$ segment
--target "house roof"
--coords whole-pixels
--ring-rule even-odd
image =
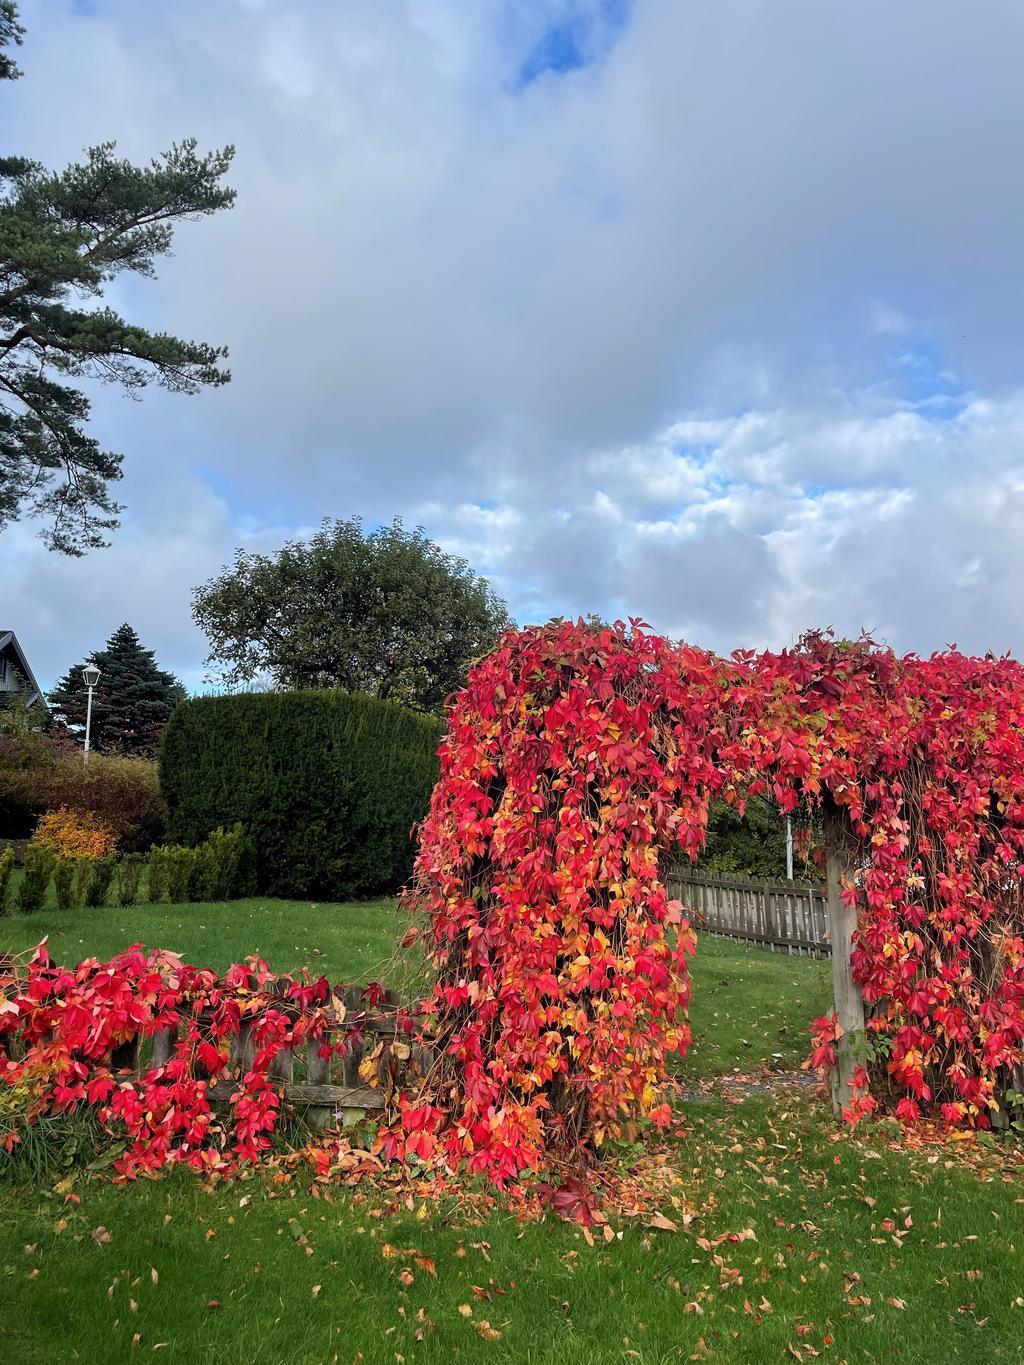
[[[25,679],[28,685],[30,704],[40,700],[45,705],[45,698],[14,632],[10,630],[0,629],[0,654],[7,652],[13,653],[19,671]]]

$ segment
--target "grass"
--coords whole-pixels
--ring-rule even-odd
[[[522,1226],[500,1210],[480,1220],[425,1204],[393,1213],[373,1198],[341,1193],[317,1199],[304,1184],[237,1183],[209,1193],[186,1175],[124,1188],[83,1186],[77,1208],[35,1188],[0,1196],[0,1347],[20,1365],[59,1361],[135,1361],[159,1348],[164,1359],[192,1363],[463,1361],[640,1362],[698,1359],[722,1362],[826,1359],[873,1362],[1020,1361],[1023,1219],[1020,1184],[983,1178],[944,1153],[891,1151],[876,1141],[836,1140],[815,1105],[800,1097],[695,1108],[672,1160],[680,1183],[667,1189],[662,1209],[679,1231],[656,1230],[639,1220],[613,1219],[611,1241],[588,1245],[578,1227],[552,1222]]]
[[[88,956],[108,957],[135,942],[179,952],[188,961],[220,971],[254,953],[263,957],[278,971],[293,971],[305,966],[353,982],[373,979],[393,955],[400,919],[392,900],[341,905],[254,898],[224,903],[148,904],[125,908],[84,908],[65,912],[49,909],[29,915],[12,914],[0,920],[0,950],[24,952],[48,935],[50,952],[56,960],[70,964]]]
[[[208,1190],[186,1173],[123,1188],[80,1180],[78,1205],[40,1186],[0,1189],[0,1359],[26,1365],[80,1360],[101,1365],[151,1356],[190,1365],[277,1362],[550,1362],[780,1361],[793,1359],[876,1362],[1021,1361],[1024,1307],[1024,1185],[992,1148],[896,1145],[879,1132],[852,1136],[837,1130],[821,1100],[805,1091],[782,1088],[731,1103],[724,1093],[684,1105],[685,1133],[667,1145],[659,1172],[664,1185],[659,1207],[677,1230],[653,1228],[647,1218],[614,1217],[610,1241],[589,1245],[580,1228],[555,1221],[521,1225],[499,1205],[487,1213],[435,1202],[388,1207],[386,1193],[263,1176]],[[321,907],[249,900],[225,906],[148,907],[0,921],[0,945],[23,949],[49,931],[54,952],[65,960],[143,939],[219,967],[256,948],[281,968],[311,960],[333,976],[360,980],[388,957],[397,922],[388,906]],[[828,965],[704,938],[694,970],[694,1049],[681,1070],[692,1077],[792,1065],[804,1052],[806,1022],[828,1004]]]
[[[702,934],[692,969],[691,1025],[694,1042],[680,1070],[705,1077],[733,1070],[750,1071],[766,1065],[775,1070],[796,1068],[808,1053],[808,1022],[832,1008],[830,962],[772,953]]]

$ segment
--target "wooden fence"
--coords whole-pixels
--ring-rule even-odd
[[[819,957],[831,957],[827,904],[823,888],[804,883],[733,877],[677,866],[670,871],[667,881],[670,894],[681,901],[692,914],[698,928],[715,935],[749,942],[778,952]]]
[[[326,1127],[347,1123],[385,1107],[398,1088],[411,1080],[410,1069],[423,1076],[435,1060],[432,1047],[401,1034],[397,1024],[398,999],[390,989],[377,1009],[367,1010],[358,986],[345,991],[342,1017],[335,1018],[333,1001],[328,1008],[329,1021],[324,1041],[343,1034],[348,1040],[348,1053],[342,1058],[320,1058],[320,1039],[310,1039],[298,1057],[292,1049],[279,1048],[270,1065],[268,1076],[281,1086],[284,1099],[298,1107],[311,1127]],[[166,1065],[175,1051],[179,1028],[160,1029],[152,1038],[152,1054],[142,1063],[139,1035],[114,1050],[110,1067],[141,1073],[149,1067]],[[230,1036],[230,1058],[226,1075],[211,1090],[211,1102],[223,1104],[236,1087],[237,1080],[252,1064],[255,1051],[251,1018],[242,1019],[238,1033]],[[367,1084],[360,1071],[365,1058],[371,1060],[374,1084]],[[196,1062],[192,1071],[206,1075]]]

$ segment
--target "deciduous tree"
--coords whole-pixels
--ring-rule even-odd
[[[464,560],[444,552],[419,529],[407,531],[399,519],[368,533],[358,517],[325,521],[310,541],[291,541],[274,557],[237,551],[233,565],[193,592],[193,615],[212,643],[208,663],[229,687],[263,677],[284,688],[333,687],[397,700],[423,710],[436,710],[464,679],[468,662],[490,649],[509,622],[506,606]]]

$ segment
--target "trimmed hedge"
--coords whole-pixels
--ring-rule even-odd
[[[161,787],[166,801],[168,840],[196,846],[216,828],[241,823],[247,835],[248,890],[264,894],[339,900],[393,893],[409,877],[415,851],[410,828],[424,816],[440,769],[436,753],[444,728],[439,718],[415,714],[392,702],[335,691],[299,691],[193,698],[179,703],[165,730],[160,762]]]

